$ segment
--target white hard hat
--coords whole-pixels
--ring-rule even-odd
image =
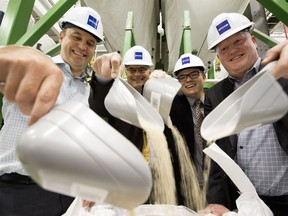
[[[97,38],[97,42],[103,42],[104,37],[103,34],[103,27],[100,16],[96,11],[89,7],[76,7],[71,9],[61,18],[59,22],[59,26],[60,26],[62,30],[64,28],[66,23],[70,23],[90,33],[96,37]]]
[[[174,70],[173,72],[176,77],[180,71],[180,70],[192,67],[199,67],[203,68],[204,73],[206,69],[206,68],[202,60],[197,56],[190,53],[185,53],[187,54],[182,54],[178,60],[177,61],[175,65]]]
[[[252,31],[254,27],[254,23],[249,20],[248,18],[241,14],[237,13],[221,13],[220,15],[216,16],[213,20],[211,25],[208,31],[207,39],[208,47],[209,51],[214,52],[215,52],[215,48],[217,44],[218,44],[227,38],[236,33],[245,29],[249,29],[249,31]]]
[[[153,64],[151,58],[151,56],[147,50],[141,46],[137,46],[139,45],[135,46],[134,46],[128,50],[127,51],[124,56],[123,63],[125,66],[130,65],[143,65],[152,66]]]

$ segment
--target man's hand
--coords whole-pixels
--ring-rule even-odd
[[[229,212],[229,209],[228,209],[222,205],[218,204],[209,204],[205,209],[198,211],[198,213],[207,214],[212,214],[216,216],[221,216],[226,213]]]
[[[54,105],[57,99],[63,80],[63,72],[55,65],[51,59],[39,51],[29,47],[8,46],[6,47],[0,48],[0,83],[3,82],[0,86],[0,92],[4,94],[6,99],[17,104],[21,111],[25,114],[30,116],[29,124],[36,122],[41,117],[49,111]]]
[[[104,78],[102,79],[110,80],[119,76],[121,76],[124,70],[124,66],[121,63],[121,56],[116,52],[112,52],[114,53],[105,54],[100,56],[96,58],[93,64],[93,71],[96,73],[97,77]]]
[[[159,78],[172,77],[165,72],[166,71],[161,70],[155,70],[150,74],[149,78]]]
[[[266,58],[261,62],[264,64],[266,64],[274,60],[275,60],[279,59],[277,64],[275,68],[274,69],[273,74],[275,77],[277,79],[281,77],[288,79],[288,40],[285,41],[275,46],[267,51]]]
[[[84,200],[83,199],[82,206],[83,207],[84,207],[90,210],[95,204],[95,202]]]

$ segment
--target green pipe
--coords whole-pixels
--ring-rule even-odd
[[[260,4],[268,10],[281,21],[287,26],[288,26],[288,1],[286,0],[257,0]]]
[[[135,43],[136,45],[133,31],[134,33],[134,16],[132,11],[129,11],[127,15],[127,17],[125,29],[124,43],[122,53],[122,58],[124,58],[124,56],[128,49],[129,49],[135,45]],[[126,71],[124,71],[122,75],[122,78],[126,78]]]
[[[278,42],[264,33],[256,29],[254,29],[252,33],[255,37],[265,43],[270,48],[278,44]]]
[[[27,28],[29,23],[35,0],[13,0],[8,2],[7,8],[4,16],[2,22],[0,29],[0,45],[10,45],[16,43],[19,38],[27,31]]]
[[[191,23],[190,16],[190,12],[187,10],[185,10],[184,13],[183,27],[181,43],[179,53],[179,58],[182,54],[187,53],[192,53],[192,43],[191,32],[190,21]]]
[[[45,15],[36,22],[34,26],[30,29],[18,40],[16,44],[19,45],[33,46],[56,22],[78,1],[76,0],[59,0]]]
[[[61,45],[59,44],[61,43],[59,43],[55,45],[51,48],[45,52],[45,54],[50,56],[54,56],[60,52]]]

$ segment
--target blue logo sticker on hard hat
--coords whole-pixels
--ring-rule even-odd
[[[94,17],[90,15],[89,16],[87,22],[87,24],[93,28],[97,29],[98,28],[99,20],[98,20]]]
[[[216,28],[219,34],[220,35],[224,33],[230,29],[231,29],[231,27],[228,21],[229,20],[224,20],[224,21],[217,25]]]
[[[134,55],[134,59],[137,60],[143,60],[143,52],[135,52]]]
[[[182,59],[182,65],[187,64],[191,63],[190,62],[190,57],[185,57],[183,58]]]

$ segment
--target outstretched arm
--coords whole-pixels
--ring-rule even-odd
[[[29,124],[36,122],[41,117],[49,111],[54,105],[57,99],[63,79],[63,73],[54,63],[51,59],[39,51],[30,47],[10,46],[0,48],[0,92],[3,93],[6,99],[17,104],[23,113],[30,116]]]
[[[120,63],[122,63],[121,56],[116,52],[112,52],[114,53],[105,54],[100,56],[96,58],[93,64],[93,70],[97,76],[98,77],[103,79],[110,80],[117,77],[117,76],[121,76],[124,69],[123,65]]]

